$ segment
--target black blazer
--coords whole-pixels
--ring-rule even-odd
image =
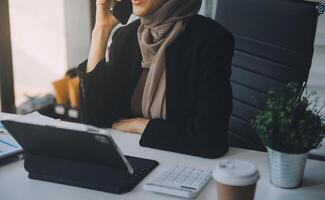
[[[230,83],[231,67],[234,45],[233,36],[219,24],[208,18],[196,14],[189,21],[186,29],[167,50],[166,59],[166,108],[167,120],[157,119],[151,119],[140,140],[140,146],[150,147],[187,154],[212,158],[223,156],[228,151],[228,124],[230,115],[232,111],[232,91]],[[103,127],[111,127],[113,121],[123,118],[129,118],[133,117],[131,110],[131,98],[141,73],[141,64],[142,58],[137,37],[137,30],[140,23],[139,20],[119,29],[114,35],[108,64],[103,59],[92,72],[85,74],[87,60],[79,66],[82,111],[85,123]]]

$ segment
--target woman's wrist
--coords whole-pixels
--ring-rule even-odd
[[[96,36],[101,35],[101,36],[106,38],[106,37],[108,38],[113,28],[109,26],[107,26],[95,25],[94,29],[92,31],[92,35],[93,39],[95,35],[96,38]]]
[[[94,27],[93,31],[111,31],[115,26],[107,24],[97,23],[96,23]]]
[[[141,134],[143,134],[150,120],[142,118],[133,118],[131,119],[124,119],[117,121],[112,124],[112,128],[118,130],[125,132]]]
[[[108,20],[100,21],[96,21],[95,25],[94,30],[108,30],[110,31],[115,28],[114,27],[118,25],[119,21],[112,15]]]
[[[108,39],[110,35],[112,29],[108,27],[95,27],[92,32],[92,39],[91,46],[88,59],[87,69],[87,73],[91,72],[96,66],[98,62],[104,58],[105,57]]]
[[[137,128],[136,132],[140,134],[143,134],[147,126],[150,121],[150,120],[142,118],[138,118],[137,122],[135,123],[137,123],[136,128]]]

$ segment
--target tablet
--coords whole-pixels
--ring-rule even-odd
[[[29,172],[28,176],[29,178],[53,182],[81,187],[119,194],[130,191],[154,169],[159,163],[154,160],[129,156],[125,156],[114,142],[109,129],[102,129],[82,124],[58,121],[53,119],[34,117],[16,117],[12,119],[3,120],[2,123],[7,130],[23,148],[25,154],[24,168]]]
[[[131,175],[135,171],[116,144],[110,134],[109,130],[92,127],[75,123],[63,122],[50,123],[47,125],[37,124],[33,121],[29,123],[25,120],[6,120],[1,122],[9,132],[23,148],[26,153],[35,155],[60,158],[64,159],[110,166],[115,168],[127,170]],[[75,125],[75,130],[72,129]]]

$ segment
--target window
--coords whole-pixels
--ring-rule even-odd
[[[13,86],[12,63],[11,53],[10,32],[9,19],[8,6],[8,2],[8,0],[0,1],[0,22],[2,25],[2,29],[0,33],[0,56],[1,54],[0,61],[0,111],[5,112],[15,112],[14,103]]]
[[[78,64],[87,59],[89,49],[91,34],[90,0],[57,0],[53,1],[35,0],[9,0],[9,8],[11,32],[12,55],[14,78],[14,84],[16,100],[14,105],[18,106],[34,97],[41,97],[49,94],[53,94],[52,82],[59,79],[63,78],[67,70],[78,66]]]

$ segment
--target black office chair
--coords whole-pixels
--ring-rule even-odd
[[[218,0],[218,5],[215,19],[233,33],[236,42],[232,68],[232,76],[231,80],[233,89],[234,99],[233,98],[234,109],[230,121],[230,143],[232,146],[257,150],[266,150],[250,124],[256,113],[256,107],[263,98],[266,91],[273,87],[279,87],[289,82],[294,81],[302,85],[308,78],[313,55],[315,34],[317,26],[318,16],[324,12],[324,7],[322,4],[300,0]]]

